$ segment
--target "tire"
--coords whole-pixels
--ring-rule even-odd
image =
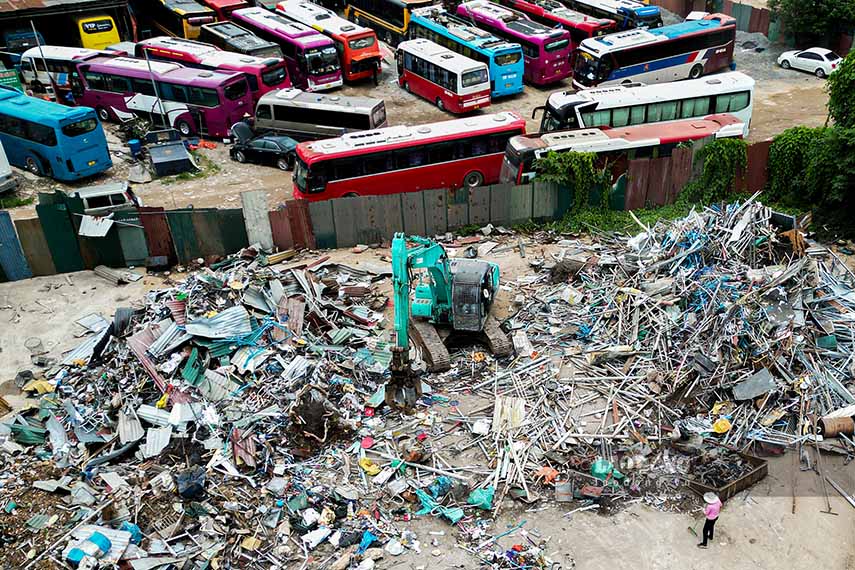
[[[438,109],[442,111],[445,111],[446,109],[441,99],[439,98],[437,98],[435,102]]]
[[[287,158],[289,157],[279,157],[276,162],[276,166],[281,170],[286,171],[290,171],[292,168],[292,161]]]
[[[412,93],[411,89],[410,88],[409,83],[405,81],[403,86],[404,90],[408,93]]]
[[[789,61],[787,60],[783,60],[780,64],[780,66],[784,69],[790,69],[791,67],[791,65]]]
[[[465,176],[463,181],[464,187],[469,188],[475,188],[480,186],[484,184],[484,179],[483,174],[477,171],[472,171]]]
[[[96,107],[96,112],[99,118],[103,122],[110,121],[111,117],[110,112],[106,108],[98,106],[100,107]]]
[[[822,68],[817,68],[814,73],[817,78],[821,79],[825,79],[827,76],[825,72]]]
[[[26,170],[32,174],[38,176],[42,176],[42,170],[38,160],[32,156],[27,156],[25,160]]]
[[[187,121],[181,120],[176,123],[176,127],[180,134],[185,137],[191,136],[193,133],[191,126]]]
[[[358,197],[359,196],[357,193],[351,192],[343,195],[343,197],[348,198]]]
[[[245,154],[241,151],[239,150],[234,152],[234,159],[238,162],[243,164],[247,162],[247,160]]]
[[[703,74],[703,68],[704,67],[699,64],[693,67],[690,71],[689,78],[692,79],[696,79],[700,78]]]
[[[42,93],[46,92],[45,88],[44,87],[39,80],[34,80],[30,85],[30,87],[34,93]]]

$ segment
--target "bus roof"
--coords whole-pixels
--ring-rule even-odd
[[[202,26],[224,37],[232,38],[244,36],[250,36],[257,37],[251,32],[230,21],[223,22],[216,22],[208,24]],[[263,40],[266,43],[270,43]]]
[[[539,7],[546,12],[553,14],[561,19],[580,24],[585,23],[595,26],[606,26],[614,23],[614,20],[594,17],[569,8],[556,0],[523,0],[526,2]]]
[[[140,75],[131,75],[143,78],[147,78],[149,74],[149,64],[152,72],[160,79],[173,79],[182,81],[193,85],[215,87],[232,78],[243,77],[241,73],[228,71],[191,68],[185,67],[179,64],[124,57],[115,57],[113,58],[97,58],[87,62],[94,71],[107,71],[117,68],[134,72]]]
[[[605,53],[617,51],[650,43],[665,41],[688,35],[705,31],[725,25],[735,24],[736,20],[729,16],[722,14],[710,14],[701,20],[689,21],[669,26],[665,26],[649,30],[645,28],[627,30],[594,38],[588,38],[582,41],[581,47],[594,53]]]
[[[519,152],[527,151],[540,152],[553,150],[604,151],[658,144],[671,144],[724,134],[732,136],[742,136],[744,125],[738,118],[728,114],[709,115],[702,119],[693,119],[663,123],[655,123],[613,128],[592,128],[552,132],[539,135],[524,135],[512,137],[509,142],[511,148]]]
[[[369,28],[356,24],[340,17],[333,11],[306,0],[283,0],[277,4],[276,8],[287,16],[295,19],[318,30],[337,35],[351,35],[372,32]]]
[[[89,117],[95,117],[94,110],[88,107],[72,107],[34,97],[28,96],[14,88],[6,86],[0,86],[0,111],[13,116],[46,124],[70,120],[79,120]]]
[[[104,55],[104,52],[97,50],[85,48],[72,47],[48,45],[42,45],[41,48],[37,47],[30,48],[21,54],[21,58],[32,57],[36,59],[44,58],[69,60],[74,59],[83,59],[99,55]]]
[[[243,0],[204,0],[205,4],[213,8],[227,8],[231,6],[247,6],[248,4]]]
[[[521,13],[485,0],[473,0],[459,5],[458,10],[462,8],[467,11],[504,24],[509,30],[517,32],[526,36],[536,36],[545,38],[554,35],[558,36],[566,34],[566,31],[554,29],[533,21]]]
[[[426,20],[440,28],[447,30],[448,34],[461,40],[476,48],[481,48],[494,51],[499,51],[503,49],[514,49],[519,48],[519,44],[514,43],[503,40],[482,29],[475,27],[465,20],[449,13],[440,7],[434,6],[428,6],[412,10],[412,16]]]
[[[398,49],[412,53],[455,73],[461,73],[480,68],[487,68],[486,64],[477,61],[463,55],[455,52],[426,39],[415,39],[402,42],[398,45]]]
[[[222,51],[218,47],[208,44],[187,39],[168,36],[158,36],[152,38],[141,40],[137,45],[141,47],[151,47],[171,49],[185,53],[191,57],[200,58],[213,52]]]
[[[335,95],[305,92],[298,89],[287,88],[268,92],[260,98],[258,104],[280,104],[284,101],[288,101],[290,105],[296,108],[328,109],[333,108],[338,109],[347,108],[355,112],[361,112],[368,113],[379,104],[384,103],[382,99],[368,97]]]
[[[212,16],[216,13],[210,8],[200,4],[194,0],[160,0],[165,7],[179,15],[196,14],[208,15]]]
[[[594,6],[602,7],[613,11],[616,13],[628,11],[634,12],[640,16],[651,15],[660,11],[658,6],[650,6],[635,0],[581,0],[582,3]]]
[[[755,83],[754,79],[743,73],[737,71],[717,74],[706,77],[681,81],[677,83],[667,83],[647,85],[642,84],[620,85],[587,89],[576,91],[564,91],[552,93],[548,98],[548,105],[557,109],[569,105],[596,101],[603,104],[604,108],[703,96],[715,92],[743,89],[753,89]]]
[[[517,125],[521,128],[525,129],[525,121],[518,113],[510,111],[493,114],[489,114],[414,126],[401,125],[366,131],[350,133],[337,138],[302,143],[298,146],[302,157],[309,159],[319,156],[326,156],[358,154],[366,149],[379,150],[403,147],[416,143],[426,143],[443,140],[477,131],[493,132]]]
[[[237,16],[239,20],[242,18],[255,24],[281,34],[302,44],[306,44],[316,42],[326,43],[331,43],[331,40],[314,29],[302,24],[288,20],[282,16],[258,7],[253,7],[249,8],[239,9],[232,12],[232,17]]]

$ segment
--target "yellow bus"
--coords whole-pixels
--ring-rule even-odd
[[[80,37],[80,43],[81,47],[90,49],[101,50],[109,46],[121,42],[120,37],[114,20],[111,16],[105,15],[98,15],[79,18],[76,21]]]
[[[379,38],[392,46],[396,46],[401,41],[408,39],[408,31],[411,9],[432,5],[435,0],[346,0],[345,15],[347,19],[360,25],[366,26],[374,30]]]
[[[155,36],[166,35],[194,40],[198,39],[202,25],[214,22],[217,14],[211,9],[193,0],[132,0],[131,5],[139,21],[143,24],[142,39]]]

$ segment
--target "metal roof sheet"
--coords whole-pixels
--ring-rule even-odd
[[[158,456],[169,443],[171,439],[172,431],[172,426],[157,428],[148,428],[146,440],[140,447],[139,452],[143,459],[147,459]]]
[[[158,359],[172,352],[192,337],[179,327],[178,324],[168,319],[166,319],[156,325],[152,331],[154,335],[160,331],[155,341],[148,347],[147,351],[153,358]]]
[[[209,318],[194,319],[186,324],[186,331],[191,335],[217,339],[237,337],[249,334],[252,330],[249,313],[243,306],[233,306]]]
[[[63,560],[68,552],[75,545],[75,541],[87,540],[92,534],[96,532],[100,533],[110,540],[112,547],[99,561],[102,563],[118,564],[119,560],[127,549],[131,539],[131,533],[126,531],[116,530],[106,527],[94,525],[84,525],[74,530],[71,535],[75,540],[70,543],[63,552]]]

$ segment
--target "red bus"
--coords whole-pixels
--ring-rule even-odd
[[[475,187],[498,182],[505,149],[510,138],[525,133],[526,122],[517,112],[502,112],[415,126],[397,126],[347,134],[338,138],[302,143],[297,146],[297,162],[293,178],[295,197],[316,201],[345,196],[389,194],[439,188]]]
[[[427,39],[416,39],[400,43],[397,50],[398,84],[403,88],[436,104],[439,109],[455,113],[467,113],[490,105],[490,92],[491,88],[487,65],[464,56],[438,45]]]
[[[309,26],[329,37],[333,40],[341,63],[344,79],[351,82],[369,78],[373,78],[376,84],[379,78],[382,56],[375,32],[369,28],[357,24],[340,17],[333,11],[306,0],[283,0],[276,5],[276,11],[290,20]]]
[[[499,0],[500,4],[524,13],[533,20],[552,27],[560,25],[569,31],[574,50],[586,38],[596,37],[617,31],[617,23],[613,20],[593,17],[571,9],[556,0]]]
[[[222,22],[229,21],[231,13],[232,12],[237,9],[252,7],[249,3],[244,0],[199,0],[201,4],[202,4],[213,10],[216,14],[217,21]]]
[[[190,67],[237,72],[242,72],[246,77],[253,96],[253,103],[257,103],[261,96],[270,91],[291,87],[285,61],[280,58],[262,58],[225,51],[213,45],[185,39],[165,36],[160,36],[140,41],[136,45],[136,57],[144,58],[146,52],[151,59],[180,63]]]

